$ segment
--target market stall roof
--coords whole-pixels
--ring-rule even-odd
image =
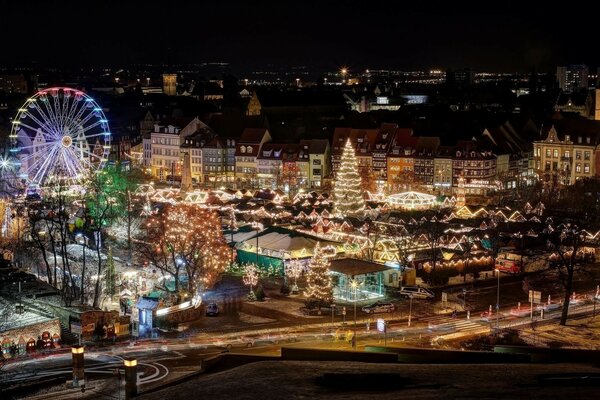
[[[394,269],[385,265],[352,258],[343,258],[331,260],[329,270],[335,272],[337,272],[349,276],[353,276],[362,275],[370,273],[380,272],[392,269]]]
[[[277,251],[299,251],[303,249],[311,250],[315,247],[317,242],[319,242],[321,246],[339,245],[340,242],[322,240],[293,230],[280,227],[270,227],[259,233],[258,242],[258,247],[265,249]],[[254,235],[245,239],[250,246],[256,246],[256,235]]]

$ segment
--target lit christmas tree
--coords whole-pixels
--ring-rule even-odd
[[[364,210],[365,204],[361,189],[361,178],[358,169],[358,165],[354,150],[348,138],[344,148],[339,169],[334,184],[334,194],[336,210],[343,215],[348,215],[360,213]]]
[[[331,277],[329,273],[329,262],[325,255],[318,242],[314,250],[314,254],[310,262],[306,279],[307,283],[304,294],[307,298],[307,308],[321,307],[330,305],[333,299],[333,293]]]

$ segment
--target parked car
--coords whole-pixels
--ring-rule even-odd
[[[211,303],[207,304],[205,311],[206,316],[217,316],[219,313],[219,309],[216,303]]]
[[[426,288],[419,286],[406,286],[401,288],[399,294],[408,297],[410,297],[411,294],[413,298],[431,299],[435,297],[434,293],[430,290]]]
[[[395,306],[393,303],[387,302],[378,302],[362,307],[362,311],[366,313],[373,313],[392,312],[395,310]]]

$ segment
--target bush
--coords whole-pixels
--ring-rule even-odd
[[[284,282],[280,289],[280,293],[285,296],[287,296],[290,294],[291,290],[288,284]]]
[[[263,286],[258,286],[258,287],[255,292],[255,296],[257,301],[264,301],[265,295],[264,291],[262,287]]]

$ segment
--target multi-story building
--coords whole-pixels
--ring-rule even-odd
[[[192,135],[197,129],[200,123],[198,118],[189,119],[181,118],[180,119],[166,120],[156,124],[150,135],[151,143],[151,174],[160,180],[174,180],[181,175],[181,156],[180,152],[181,146],[184,142],[186,137]]]
[[[452,161],[453,187],[459,187],[459,178],[463,177],[464,183],[464,190],[467,195],[484,195],[491,191],[499,188],[497,184],[496,165],[496,156],[490,151],[477,149],[477,142],[463,142],[458,145]]]
[[[445,193],[452,189],[452,166],[453,148],[444,146],[440,146],[433,161],[434,174],[433,179],[433,187],[443,193]]]
[[[498,126],[484,130],[481,138],[482,148],[491,149],[496,156],[496,173],[497,179],[503,189],[514,189],[521,186],[526,186],[533,183],[534,177],[528,166],[532,148],[531,141],[525,138],[526,132],[518,132],[508,120],[502,124]],[[536,131],[536,127],[532,133]]]
[[[282,176],[283,154],[284,144],[265,143],[262,146],[256,158],[257,160],[257,174],[258,184],[260,188],[268,188],[275,189],[281,181]]]
[[[142,135],[142,165],[147,169],[146,173],[151,173],[152,157],[152,146],[151,133],[147,133]]]
[[[349,138],[355,150],[359,171],[364,178],[370,179],[373,171],[372,166],[373,159],[372,152],[379,133],[379,129],[364,129],[342,128],[336,128],[333,135],[332,152],[332,171],[334,176],[338,170],[344,146]]]
[[[232,138],[223,138],[215,137],[203,146],[203,184],[214,186],[225,183],[230,183],[234,182],[235,174],[235,161],[236,141]]]
[[[419,137],[416,150],[414,157],[414,179],[416,184],[425,186],[431,188],[433,187],[434,179],[434,159],[437,153],[437,150],[440,144],[440,140],[439,137]]]
[[[377,183],[383,186],[387,183],[387,155],[394,142],[396,130],[399,128],[396,124],[382,124],[379,131],[372,153],[372,166],[374,178],[379,182]]]
[[[312,139],[308,148],[309,156],[309,164],[308,168],[309,186],[311,188],[320,188],[323,183],[323,179],[330,175],[330,148],[328,140],[324,139]]]
[[[588,79],[589,69],[587,65],[579,65],[561,66],[557,67],[557,76],[556,76],[560,89],[565,92],[574,92],[580,90],[588,90]]]
[[[387,166],[386,170],[388,189],[394,192],[410,189],[414,181],[414,158],[418,141],[418,137],[414,136],[411,129],[402,128],[396,130],[394,141],[387,155]]]
[[[258,183],[257,174],[257,158],[264,143],[271,141],[271,136],[269,132],[266,128],[246,128],[239,139],[236,144],[235,161],[235,180],[238,188],[251,187],[256,187]]]
[[[554,125],[544,131],[546,139],[534,142],[533,159],[535,163],[535,170],[548,189],[563,185],[570,185],[583,178],[595,176],[597,169],[598,138],[600,133],[600,124],[595,121],[589,121],[586,128],[580,124],[574,125],[562,123],[560,127]]]
[[[202,161],[203,157],[203,151],[201,138],[196,135],[191,135],[186,138],[184,142],[180,147],[180,151],[181,155],[187,153],[189,156],[189,168],[193,184],[194,183],[199,183],[203,182],[203,165]]]

